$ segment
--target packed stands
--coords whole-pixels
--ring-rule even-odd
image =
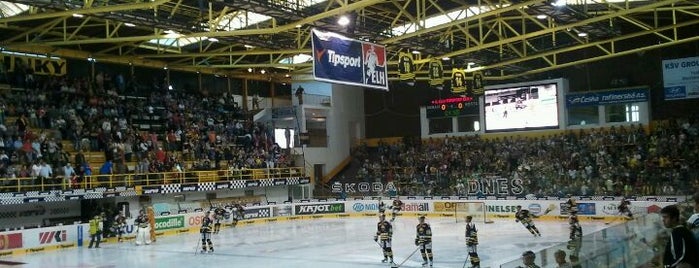
[[[488,138],[473,136],[423,140],[407,138],[395,144],[380,143],[376,148],[363,145],[355,150],[355,156],[361,164],[355,181],[380,182],[392,181],[398,186],[400,195],[465,195],[467,181],[492,176],[522,180],[525,188],[523,192],[540,196],[591,195],[664,195],[691,194],[699,185],[699,157],[698,142],[699,126],[696,120],[682,120],[660,121],[650,131],[640,125],[590,129],[570,130],[560,134],[531,138],[513,136],[504,138]]]
[[[150,173],[228,170],[227,174],[213,174],[235,176],[251,175],[250,169],[275,169],[269,172],[285,172],[278,170],[290,167],[289,158],[274,141],[272,130],[266,124],[252,122],[251,117],[244,113],[235,102],[232,95],[209,95],[187,94],[156,87],[144,94],[125,86],[123,76],[100,72],[91,87],[86,77],[67,77],[37,76],[9,81],[14,85],[0,92],[0,170],[0,191],[17,191],[18,186],[42,185],[42,190],[90,187],[85,183],[90,177]]]

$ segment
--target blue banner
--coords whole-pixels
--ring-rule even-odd
[[[611,91],[595,92],[576,94],[566,94],[566,106],[569,107],[584,106],[603,105],[621,103],[646,102],[649,100],[649,92],[647,88],[633,88],[629,89],[613,90]]]
[[[348,38],[338,34],[329,32],[323,32],[313,29],[312,34],[313,60],[313,74],[315,79],[319,81],[382,89],[388,91],[387,65],[385,47],[378,45]]]

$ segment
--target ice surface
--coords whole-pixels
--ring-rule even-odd
[[[372,240],[376,227],[376,218],[323,219],[288,221],[254,225],[244,225],[233,228],[222,229],[220,233],[212,235],[216,253],[197,254],[199,233],[191,233],[174,236],[160,237],[157,242],[148,246],[136,246],[131,243],[118,243],[102,244],[100,249],[78,248],[8,257],[4,260],[24,262],[23,267],[164,267],[170,268],[213,267],[281,267],[285,268],[310,267],[336,268],[341,267],[390,267],[380,262],[383,257],[380,247]],[[529,250],[536,251],[568,240],[568,224],[564,221],[535,221],[543,236],[535,238],[520,224],[511,219],[501,219],[492,224],[477,223],[480,243],[478,249],[482,267],[498,267],[503,263],[518,259],[522,252]],[[455,223],[453,218],[428,218],[427,222],[431,224],[433,233],[434,267],[462,267],[467,258],[463,222]],[[394,223],[393,249],[396,263],[402,263],[416,248],[414,241],[417,218],[398,217]],[[608,227],[602,222],[582,222],[584,234],[588,234]],[[419,251],[404,263],[403,267],[421,267],[422,260]]]

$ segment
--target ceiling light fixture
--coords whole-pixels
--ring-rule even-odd
[[[247,72],[251,72],[254,70],[251,68],[246,69],[249,71]]]
[[[587,33],[583,32],[579,32],[576,34],[580,37],[587,37],[588,35]]]
[[[347,26],[350,22],[349,18],[345,15],[342,16],[338,19],[337,23],[342,26]]]
[[[261,72],[261,74],[265,74],[266,72],[267,71],[263,69],[259,72]]]
[[[410,53],[415,54],[421,54],[421,52],[417,50],[414,50]]]
[[[442,57],[443,62],[444,61],[446,61],[450,60],[450,57]]]
[[[132,23],[127,22],[123,24],[125,25],[123,26],[131,27],[135,27],[136,25]]]
[[[82,14],[75,13],[71,15],[74,17],[77,18],[82,18],[85,16]]]
[[[544,14],[540,14],[535,17],[538,19],[543,20],[548,18],[548,16]]]
[[[211,42],[219,42],[219,39],[212,37],[213,38],[209,38],[207,39]]]

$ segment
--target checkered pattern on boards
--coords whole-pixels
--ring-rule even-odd
[[[260,187],[265,187],[274,186],[274,179],[264,179],[260,180]]]
[[[22,204],[24,203],[24,199],[22,198],[11,198],[7,199],[4,199],[0,200],[0,203],[4,205],[18,204]]]
[[[287,185],[296,185],[300,183],[300,181],[299,177],[290,177],[292,178],[287,178]]]
[[[215,182],[205,182],[203,183],[198,183],[198,191],[212,191],[216,189],[216,185]]]
[[[161,185],[161,190],[160,192],[165,194],[170,193],[177,193],[181,192],[181,184],[168,184],[166,185]]]
[[[246,186],[246,180],[235,180],[230,182],[230,188],[234,189],[245,188]]]

